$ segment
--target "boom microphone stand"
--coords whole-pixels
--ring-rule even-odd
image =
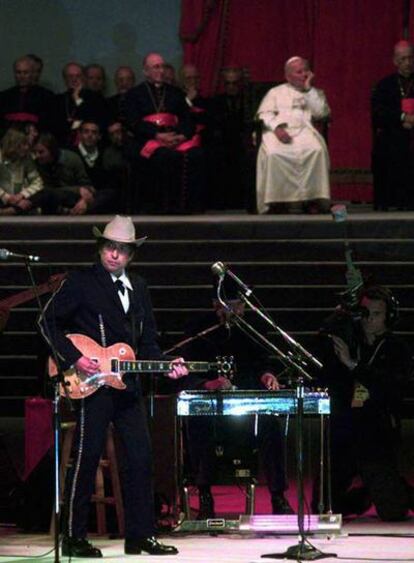
[[[65,383],[57,352],[52,345],[49,328],[47,322],[44,323],[45,332],[51,347],[52,356],[56,366],[57,373],[53,380],[54,389],[53,396],[53,447],[54,469],[54,510],[53,514],[54,532],[54,562],[59,563],[60,530],[61,510],[60,458],[61,429],[60,418],[60,385],[65,389],[66,397],[70,402],[70,399],[66,391]],[[43,316],[43,307],[38,293],[36,289],[36,285],[30,263],[30,257],[25,257],[25,263],[35,295],[40,315]]]
[[[332,557],[336,557],[336,554],[322,552],[310,544],[307,539],[304,524],[304,489],[303,466],[303,431],[304,409],[304,381],[313,379],[306,369],[309,362],[319,369],[323,367],[320,361],[276,324],[267,313],[261,310],[248,299],[252,292],[239,278],[233,274],[222,263],[216,263],[212,268],[214,273],[218,273],[219,279],[217,290],[217,296],[222,306],[233,313],[236,324],[255,340],[257,339],[272,351],[277,353],[278,357],[284,365],[292,368],[296,374],[297,423],[296,444],[296,456],[298,499],[298,512],[297,516],[299,536],[299,543],[288,548],[286,552],[265,554],[261,558],[288,559],[296,561],[308,561]],[[260,333],[249,323],[239,315],[235,313],[222,295],[222,285],[227,271],[240,286],[239,295],[246,305],[268,323],[283,339],[290,349],[286,354],[280,350],[266,337]],[[219,269],[216,265],[221,264]]]

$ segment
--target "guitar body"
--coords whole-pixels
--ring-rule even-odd
[[[67,336],[71,341],[81,352],[83,356],[97,360],[100,365],[101,371],[94,375],[89,376],[77,372],[76,369],[71,369],[64,372],[65,386],[60,385],[60,394],[63,396],[68,396],[72,399],[81,399],[87,397],[92,394],[101,386],[106,385],[123,391],[126,387],[122,379],[123,373],[116,371],[112,371],[113,360],[135,360],[135,355],[133,350],[128,344],[122,343],[117,343],[111,346],[105,348],[96,343],[94,340],[87,336],[79,334],[68,334]],[[57,370],[56,365],[53,359],[49,357],[48,368],[49,376],[54,378],[57,374]]]
[[[66,336],[85,357],[96,360],[99,364],[101,370],[93,375],[86,375],[74,369],[66,370],[63,375],[65,383],[60,385],[60,392],[62,396],[68,396],[72,399],[81,399],[93,394],[100,386],[109,386],[122,391],[126,388],[122,378],[124,373],[169,373],[173,367],[170,360],[136,360],[134,350],[126,343],[117,343],[105,348],[101,346],[88,336],[77,334],[67,334]],[[205,372],[215,368],[218,374],[232,376],[233,370],[233,358],[218,357],[216,363],[202,362],[193,361],[185,364],[188,371]],[[48,359],[48,372],[50,377],[57,377],[57,368],[53,358]]]

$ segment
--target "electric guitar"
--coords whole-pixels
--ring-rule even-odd
[[[82,399],[92,394],[100,387],[106,385],[122,391],[127,387],[123,381],[123,373],[168,373],[173,368],[170,360],[136,360],[134,350],[126,343],[117,343],[107,347],[102,347],[89,337],[81,334],[69,334],[65,336],[81,351],[82,355],[98,361],[102,371],[92,375],[88,375],[78,372],[75,368],[67,370],[63,373],[65,383],[60,385],[60,395],[75,399]],[[217,370],[218,374],[225,375],[231,378],[233,371],[233,358],[219,357],[216,362],[208,362],[194,361],[184,362],[189,372],[206,372],[212,370]],[[54,378],[57,374],[56,364],[53,359],[49,357],[48,366],[49,376]]]
[[[6,325],[12,308],[36,298],[36,294],[40,296],[46,293],[55,291],[60,285],[66,274],[64,273],[52,275],[45,283],[39,285],[34,288],[30,288],[4,299],[0,301],[0,332],[2,332]]]

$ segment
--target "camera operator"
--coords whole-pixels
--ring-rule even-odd
[[[321,359],[325,365],[319,383],[328,387],[331,398],[331,463],[332,505],[333,511],[344,515],[363,514],[373,502],[379,517],[387,522],[406,519],[410,503],[408,489],[398,470],[396,455],[399,433],[400,410],[404,386],[409,376],[410,357],[406,344],[391,331],[397,316],[397,302],[388,289],[380,286],[372,286],[361,290],[358,307],[351,312],[340,308],[327,321],[321,331],[321,338],[324,348]],[[313,508],[318,504],[318,482],[314,488]],[[362,487],[352,487],[353,481],[358,475],[362,481]]]

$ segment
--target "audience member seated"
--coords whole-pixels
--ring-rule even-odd
[[[108,102],[112,119],[119,121],[124,125],[126,124],[125,99],[126,93],[135,86],[135,74],[131,67],[127,66],[121,66],[117,68],[114,76],[114,80],[117,92],[118,93],[108,98]]]
[[[109,110],[105,99],[99,94],[85,88],[85,79],[83,67],[74,61],[65,65],[63,69],[63,76],[67,89],[64,93],[56,95],[54,101],[51,113],[51,129],[57,139],[60,146],[72,147],[77,145],[78,139],[78,130],[81,123],[86,120],[91,120],[99,124],[100,127],[106,128],[109,121]]]
[[[131,177],[133,172],[129,162],[130,155],[136,154],[137,150],[137,145],[135,140],[127,133],[125,128],[120,121],[114,121],[108,125],[107,133],[108,143],[104,151],[104,159],[106,168],[119,177],[120,181],[119,188],[120,192],[120,208],[122,212],[129,212],[132,208],[133,194],[131,189],[132,185]],[[136,180],[133,185],[137,185]]]
[[[32,62],[32,82],[34,85],[38,85],[40,81],[41,75],[43,71],[44,64],[42,58],[35,54],[31,53],[26,55],[26,58],[30,59]]]
[[[245,112],[244,85],[245,87],[243,69],[238,67],[230,67],[222,70],[222,78],[223,92],[212,99],[212,128],[211,141],[209,145],[209,168],[211,175],[209,182],[211,187],[209,206],[219,209],[242,209],[251,207],[249,203],[249,197],[250,185],[254,186],[254,163],[251,158],[249,160],[247,137],[250,137],[250,130],[247,125],[248,117]]]
[[[165,63],[164,70],[164,81],[165,83],[170,85],[175,86],[177,85],[176,78],[176,74],[175,69],[173,65],[169,63]]]
[[[27,121],[38,123],[41,128],[46,128],[48,125],[48,115],[54,95],[51,91],[41,86],[36,83],[36,66],[31,57],[26,56],[18,59],[14,62],[13,68],[16,85],[0,93],[0,114],[3,128],[7,128],[11,122],[22,121]]]
[[[325,321],[321,333],[321,352],[319,356],[325,367],[319,375],[319,384],[328,388],[331,399],[330,432],[331,480],[332,507],[334,512],[345,516],[362,514],[374,503],[378,515],[383,521],[405,520],[411,502],[407,485],[400,475],[397,460],[400,426],[401,402],[410,371],[410,351],[406,343],[397,335],[392,332],[397,316],[397,302],[388,289],[380,286],[372,286],[362,289],[357,309],[337,308],[332,316]],[[317,511],[319,496],[317,483],[313,500],[313,510]],[[357,486],[353,479],[358,476],[362,479],[362,487]]]
[[[105,70],[103,66],[99,64],[94,63],[86,66],[84,70],[85,78],[85,88],[101,95],[105,95],[104,94],[106,86],[106,75]]]
[[[414,46],[406,41],[400,41],[395,45],[393,61],[397,71],[381,80],[374,88],[372,99],[373,145],[372,167],[374,186],[374,205],[377,210],[387,210],[391,207],[402,209],[414,209],[414,110]]]
[[[143,164],[142,168],[145,179],[141,186],[141,204],[138,211],[160,213],[199,212],[204,210],[205,179],[204,174],[204,158],[199,137],[194,137],[195,127],[185,100],[185,96],[181,90],[164,82],[164,59],[158,53],[151,53],[144,58],[145,81],[129,91],[126,97],[126,105],[128,128],[133,131],[138,144],[138,150]]]
[[[310,213],[327,212],[329,208],[330,197],[329,178],[329,158],[325,141],[313,125],[311,121],[328,117],[330,112],[324,92],[313,86],[314,75],[305,59],[294,56],[285,63],[285,75],[287,82],[271,89],[261,102],[257,115],[262,120],[264,129],[257,161],[257,205],[259,213],[284,211],[302,206]]]
[[[10,128],[3,137],[0,147],[0,215],[16,215],[34,212],[39,208],[45,206],[47,209],[47,196],[43,186],[42,180],[30,155],[30,147],[25,133],[18,129]]]
[[[86,171],[95,190],[95,195],[94,200],[89,207],[89,213],[112,213],[118,211],[122,197],[122,170],[114,166],[107,155],[106,151],[99,146],[101,138],[101,134],[99,125],[91,121],[84,121],[79,129],[79,141],[76,152],[81,158],[85,166]]]
[[[37,123],[30,121],[16,121],[10,123],[10,128],[16,129],[22,132],[26,135],[27,142],[29,143],[30,152],[31,154],[36,143],[40,133]]]
[[[191,64],[185,64],[180,71],[180,77],[181,87],[185,94],[187,105],[189,106],[194,122],[195,120],[197,133],[203,132],[207,126],[208,128],[209,108],[209,99],[204,97],[200,93],[200,75],[196,66]]]
[[[51,133],[42,133],[39,138],[34,148],[34,152],[37,168],[42,178],[44,186],[50,190],[51,212],[59,214],[82,215],[86,213],[93,203],[95,190],[92,185],[80,156],[70,150],[59,148],[56,140]]]

